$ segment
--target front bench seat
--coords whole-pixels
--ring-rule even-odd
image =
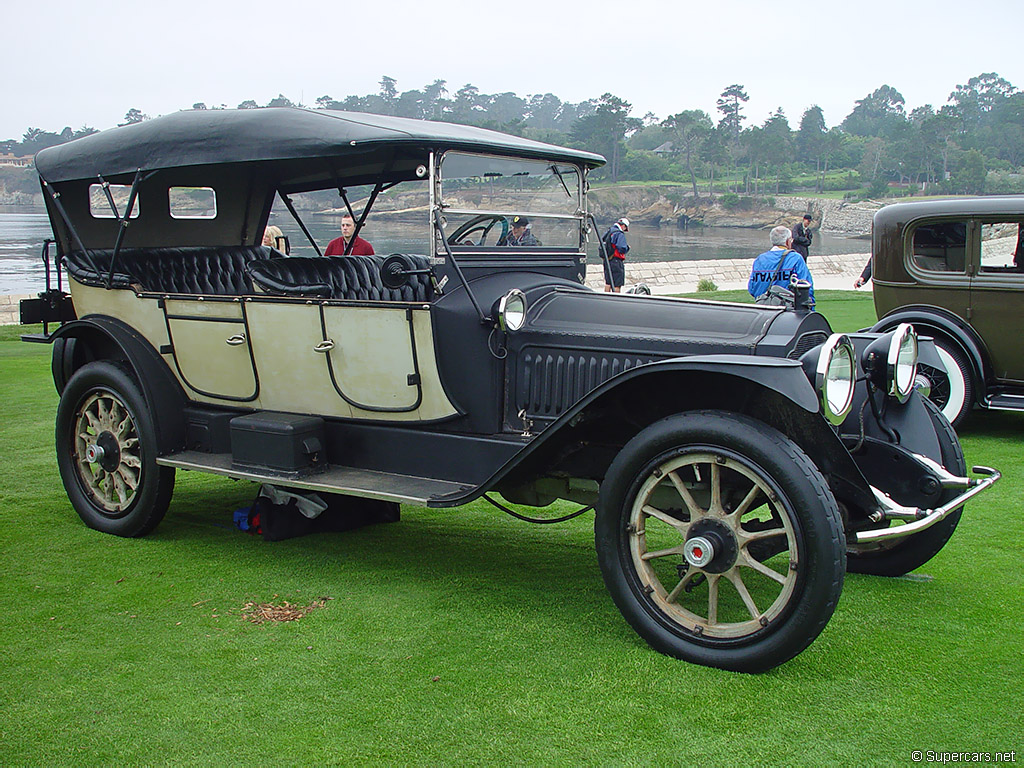
[[[233,296],[251,295],[255,292],[246,267],[255,262],[280,256],[280,252],[265,246],[197,246],[173,248],[125,248],[118,253],[112,283],[113,288],[128,288],[135,286],[146,292],[174,294],[223,295]],[[64,262],[69,274],[78,281],[87,285],[106,287],[113,250],[88,250],[96,269],[81,251],[74,251],[64,256]]]
[[[373,301],[429,302],[435,297],[430,275],[412,275],[407,285],[394,289],[384,286],[380,277],[380,268],[385,258],[379,256],[349,256],[278,258],[253,263],[248,266],[250,276],[257,287],[271,295],[313,298]],[[415,269],[430,269],[429,259],[421,255],[407,255]]]

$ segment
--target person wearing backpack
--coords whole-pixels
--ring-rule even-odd
[[[809,294],[810,304],[814,305],[813,281],[809,268],[801,255],[792,248],[793,237],[791,232],[786,226],[775,226],[769,235],[772,248],[755,258],[748,284],[748,292],[756,299],[766,293],[773,284],[788,289],[792,275],[812,284]]]
[[[621,292],[624,283],[625,271],[624,266],[625,254],[630,250],[625,235],[629,228],[629,220],[623,216],[601,237],[601,244],[604,254],[605,292]]]

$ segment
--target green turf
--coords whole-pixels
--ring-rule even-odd
[[[826,316],[836,332],[851,332],[871,326],[876,319],[871,291],[821,290],[816,292],[817,310]],[[692,298],[752,304],[754,300],[746,290],[731,290],[689,293],[680,295],[688,298]]]
[[[271,544],[231,529],[231,512],[252,499],[254,486],[181,471],[170,513],[152,536],[133,541],[96,533],[77,520],[54,468],[52,422],[57,399],[49,373],[49,347],[15,342],[17,329],[0,328],[0,444],[4,470],[0,478],[0,765],[304,764],[753,765],[910,765],[912,750],[989,751],[1020,749],[1022,708],[1021,595],[1020,437],[1024,422],[1018,414],[976,414],[964,439],[969,462],[999,466],[1007,478],[971,506],[949,546],[910,579],[849,576],[836,614],[820,638],[799,657],[766,675],[751,676],[698,667],[659,655],[647,647],[622,619],[605,591],[594,555],[590,515],[556,526],[534,526],[511,519],[480,503],[447,512],[404,507],[401,523]],[[257,625],[243,620],[243,607],[252,600],[309,604],[321,597],[326,605],[296,622]],[[848,331],[867,322],[851,312]]]

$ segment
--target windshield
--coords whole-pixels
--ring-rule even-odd
[[[470,248],[516,246],[531,248],[579,250],[581,243],[582,224],[581,201],[581,172],[576,166],[540,160],[510,158],[449,152],[442,157],[437,188],[450,245]]]

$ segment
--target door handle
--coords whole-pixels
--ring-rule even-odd
[[[226,343],[231,346],[236,346],[244,344],[246,341],[246,337],[244,333],[242,334],[238,334],[231,336],[226,339]]]
[[[313,347],[315,352],[321,353],[325,353],[329,352],[334,349],[334,344],[333,340],[329,339],[325,339]]]

